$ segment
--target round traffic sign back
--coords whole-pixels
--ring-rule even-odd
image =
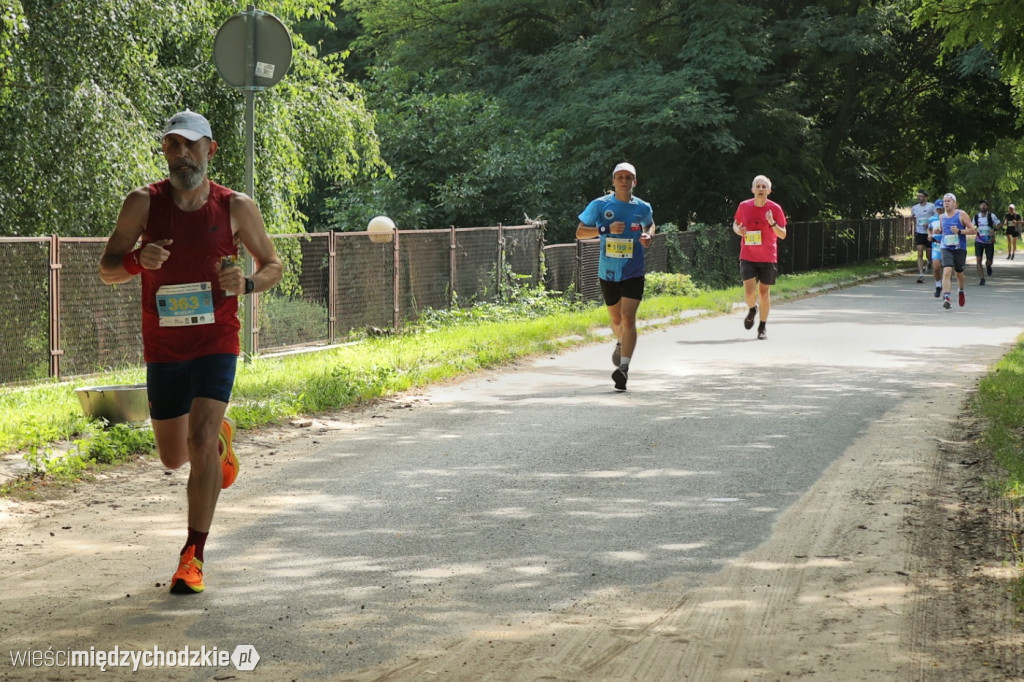
[[[265,89],[273,86],[282,79],[290,67],[292,51],[290,34],[282,22],[274,15],[251,8],[227,19],[219,30],[215,39],[213,53],[215,65],[222,78],[233,87],[253,89]]]

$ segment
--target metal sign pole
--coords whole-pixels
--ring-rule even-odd
[[[214,43],[214,62],[221,77],[230,85],[244,91],[245,113],[244,131],[245,139],[245,192],[255,201],[254,163],[255,117],[255,91],[269,89],[283,78],[291,63],[292,47],[290,35],[281,21],[271,14],[256,9],[250,4],[247,10],[231,17],[220,27]],[[245,362],[249,360],[255,349],[256,296],[247,296],[244,300],[244,318],[243,347]],[[250,277],[254,269],[253,258],[243,247],[244,271]]]
[[[244,91],[245,109],[245,181],[246,193],[255,201],[254,171],[255,99],[254,80],[256,44],[256,30],[255,7],[250,5],[245,13],[246,32],[247,36],[246,47],[246,62],[245,66],[246,84]],[[257,323],[256,314],[255,296],[244,297],[244,328],[243,339],[244,361],[248,363],[254,352],[254,330]],[[243,246],[243,267],[246,277],[251,276],[254,270],[253,258]]]

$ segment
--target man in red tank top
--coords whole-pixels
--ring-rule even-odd
[[[170,171],[167,179],[133,190],[126,198],[100,261],[100,278],[107,284],[121,283],[142,275],[142,330],[152,428],[162,463],[173,470],[190,463],[188,486],[188,535],[171,582],[171,592],[192,594],[204,591],[203,571],[204,549],[220,490],[229,486],[237,475],[238,463],[232,448],[233,422],[226,417],[239,351],[238,297],[267,290],[279,283],[283,270],[256,203],[248,196],[212,182],[207,177],[208,164],[218,150],[208,121],[200,114],[187,110],[171,116],[163,132],[162,149]],[[250,278],[235,263],[240,242],[253,257],[257,267]]]

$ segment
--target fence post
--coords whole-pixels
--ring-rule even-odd
[[[401,276],[400,265],[400,234],[398,230],[394,230],[393,251],[393,298],[394,302],[393,309],[393,327],[395,331],[399,331],[401,322],[400,283]]]
[[[497,227],[497,242],[496,265],[496,280],[495,284],[496,302],[502,302],[502,290],[504,266],[505,248],[503,225],[500,222]]]
[[[337,266],[336,262],[337,256],[337,239],[335,230],[331,230],[328,234],[328,310],[328,340],[329,344],[335,344],[337,333]]]
[[[449,309],[454,308],[458,299],[457,282],[457,233],[454,225],[450,225],[450,263],[449,267],[450,271],[449,290]]]
[[[576,259],[575,270],[573,279],[578,296],[582,299],[584,298],[583,281],[582,273],[583,267],[582,241],[579,239],[575,239],[576,251]]]
[[[61,327],[60,322],[60,272],[62,265],[60,258],[60,240],[56,234],[50,236],[49,254],[50,258],[49,269],[49,279],[50,291],[49,302],[50,334],[50,353],[49,374],[51,378],[59,379],[61,370],[60,360],[64,352],[60,344]]]

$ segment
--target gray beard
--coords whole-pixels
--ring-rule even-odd
[[[205,164],[201,164],[197,169],[183,167],[173,170],[169,174],[169,179],[172,186],[179,191],[189,191],[198,188],[204,180],[206,171]]]

